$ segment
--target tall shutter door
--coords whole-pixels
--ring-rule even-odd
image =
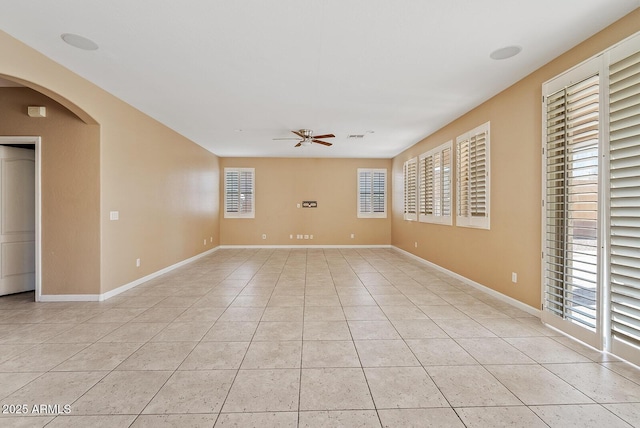
[[[610,234],[611,320],[612,338],[620,340],[636,347],[640,347],[640,52],[610,65]]]
[[[593,331],[596,327],[598,278],[598,246],[597,241],[598,205],[599,112],[599,76],[595,75],[547,96],[546,127],[546,203],[545,216],[546,226],[545,249],[545,309],[568,321]]]

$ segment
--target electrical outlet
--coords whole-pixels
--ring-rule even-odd
[[[206,245],[207,241],[206,242],[206,237],[203,241],[203,245],[207,246]]]
[[[512,272],[511,276],[511,280],[513,283],[517,283],[517,274],[516,272]]]
[[[136,260],[136,267],[140,267],[141,265],[141,260],[142,259],[138,258]]]
[[[266,234],[262,234],[262,238],[263,240],[267,239],[267,235]]]
[[[289,239],[293,239],[293,234],[290,234],[289,237]]]
[[[417,248],[418,246],[417,240],[415,243],[414,241],[414,247]]]
[[[213,239],[211,235],[210,240],[211,244]]]
[[[313,235],[309,235],[309,237],[312,241],[313,238],[314,240]]]
[[[355,238],[355,234],[351,233],[350,238],[353,239]]]
[[[307,233],[305,236],[304,234],[304,239],[307,240],[309,239],[309,235]]]

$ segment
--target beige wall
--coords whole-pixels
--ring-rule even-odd
[[[89,294],[104,293],[219,245],[218,198],[218,157],[89,82],[4,33],[0,31],[0,75],[38,90],[70,109],[86,122],[99,124],[99,193],[92,196],[99,199],[99,224],[92,223],[89,233],[60,239],[74,239],[69,244],[76,248],[84,248],[100,236],[100,261],[89,268],[81,258],[68,258],[63,254],[55,268],[65,280],[84,269],[99,269],[99,278],[89,282],[69,284],[50,290],[50,294]],[[74,228],[73,218],[66,218],[49,226],[49,230],[70,230]],[[76,162],[93,162],[94,176],[98,167],[93,159],[75,149],[66,154],[77,157]],[[120,210],[120,221],[109,221],[110,210]],[[68,177],[73,173],[61,168],[52,173]],[[140,269],[135,266],[136,257],[143,261]],[[56,194],[62,194],[66,189],[55,189]],[[71,201],[82,206],[84,201]],[[43,217],[53,215],[44,211]],[[97,209],[94,201],[91,209]]]
[[[357,168],[386,168],[390,172],[391,160],[377,159],[345,159],[241,158],[221,158],[220,163],[221,175],[225,167],[255,167],[256,193],[256,214],[255,219],[220,219],[221,245],[389,245],[391,241],[390,228],[390,215],[385,219],[357,219]],[[319,208],[296,208],[304,200],[316,200]],[[295,240],[297,234],[314,234],[314,240]],[[221,187],[220,207],[224,207],[223,199]],[[262,234],[268,235],[266,241],[261,238]],[[294,240],[289,239],[290,234],[294,234]],[[388,190],[391,181],[388,176]],[[355,239],[349,238],[353,232]]]
[[[524,79],[420,142],[393,159],[394,190],[392,228],[392,241],[394,245],[534,307],[539,309],[541,297],[541,119],[541,87],[544,82],[640,30],[640,10],[636,10],[618,22],[530,75]],[[440,226],[403,221],[402,180],[402,169],[404,161],[416,156],[469,130],[487,121],[491,121],[491,230],[481,230],[450,226]],[[518,284],[511,283],[511,272],[518,273]],[[413,247],[418,241],[418,248]]]
[[[43,217],[42,222],[42,294],[73,293],[99,292],[100,270],[100,214],[99,181],[100,165],[99,126],[86,124],[64,107],[46,96],[27,88],[0,88],[0,136],[41,136],[41,196]],[[27,108],[31,105],[47,107],[47,118],[32,118],[27,115]]]

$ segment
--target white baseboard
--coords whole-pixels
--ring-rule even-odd
[[[146,276],[107,292],[100,294],[80,294],[72,295],[68,294],[62,295],[41,295],[39,301],[42,302],[68,302],[91,301],[103,301],[129,290],[141,284],[180,267],[188,264],[194,261],[210,254],[221,248],[219,246],[182,261],[162,269]]]
[[[438,265],[413,254],[400,248],[393,246],[393,249],[418,261],[453,277],[496,298],[530,314],[539,318],[541,317],[541,311],[488,287]]]
[[[344,249],[352,248],[357,249],[364,249],[369,248],[373,249],[378,248],[384,248],[388,249],[393,247],[390,245],[222,245],[217,248],[224,249]]]
[[[80,302],[99,301],[103,300],[100,294],[61,294],[57,295],[41,295],[38,300],[40,302]]]

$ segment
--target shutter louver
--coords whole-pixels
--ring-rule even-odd
[[[640,348],[640,51],[611,65],[610,72],[610,235],[611,333],[613,338]]]

